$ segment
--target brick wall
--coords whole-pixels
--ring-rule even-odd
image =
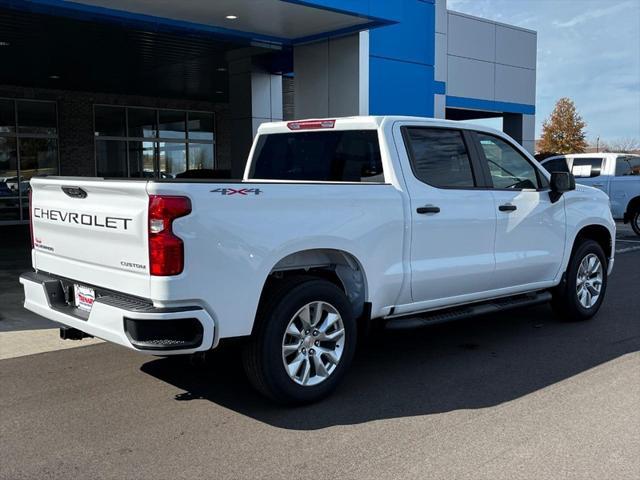
[[[228,104],[192,100],[157,98],[141,96],[33,88],[0,85],[0,97],[24,99],[52,100],[57,102],[60,164],[60,174],[72,176],[95,176],[95,169],[93,104],[137,106],[159,108],[211,111],[215,113],[216,123],[216,157],[218,168],[229,169],[231,165],[230,140],[231,132],[230,112]]]

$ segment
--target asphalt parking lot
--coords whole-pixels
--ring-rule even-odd
[[[554,319],[548,306],[539,306],[476,319],[411,331],[389,331],[375,336],[361,346],[350,374],[335,395],[320,404],[287,410],[270,404],[249,388],[234,350],[218,352],[203,365],[191,365],[187,360],[146,357],[106,343],[0,360],[0,479],[36,478],[332,478],[555,479],[559,478],[638,479],[640,472],[640,239],[621,227],[618,237],[616,264],[605,302],[598,316],[587,323],[564,323]],[[47,330],[53,325],[21,313],[18,288],[11,287],[21,257],[14,252],[2,256],[0,336],[21,331]]]

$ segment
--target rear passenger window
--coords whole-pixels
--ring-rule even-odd
[[[572,173],[575,177],[580,178],[588,178],[600,176],[602,168],[603,158],[573,158]]]
[[[407,146],[413,172],[417,179],[434,187],[447,188],[465,188],[474,187],[475,183],[469,155],[461,131],[441,128],[405,127],[405,142]]]

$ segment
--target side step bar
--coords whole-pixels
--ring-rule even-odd
[[[551,300],[551,293],[547,291],[533,293],[502,298],[480,303],[471,304],[428,312],[421,314],[416,314],[399,317],[387,320],[385,328],[393,330],[417,328],[440,323],[469,318],[481,315],[496,313],[514,308],[529,306],[545,303]]]

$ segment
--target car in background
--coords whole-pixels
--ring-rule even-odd
[[[598,188],[605,192],[610,198],[610,205],[614,219],[630,223],[634,232],[640,236],[640,155],[620,153],[587,153],[583,154],[569,154],[550,157],[540,163],[548,172],[568,172],[573,174],[577,183]]]

